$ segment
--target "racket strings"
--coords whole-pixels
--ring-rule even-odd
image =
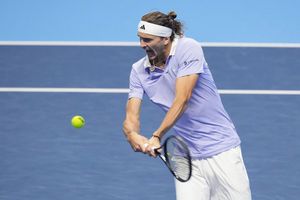
[[[165,155],[167,159],[167,162],[171,170],[174,172],[175,176],[183,181],[187,181],[190,177],[191,173],[191,164],[189,152],[187,146],[185,146],[182,142],[177,139],[174,138],[167,142]]]

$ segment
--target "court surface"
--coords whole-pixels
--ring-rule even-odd
[[[7,200],[124,200],[157,200],[176,199],[172,177],[161,161],[132,151],[123,136],[122,129],[127,94],[123,92],[115,93],[49,92],[42,92],[0,92],[0,200]],[[222,94],[223,103],[235,124],[242,141],[242,148],[251,183],[253,200],[297,200],[300,195],[300,137],[299,133],[300,115],[300,94]],[[128,77],[132,63],[145,54],[137,46],[7,46],[0,46],[0,89],[9,88],[128,88]],[[300,90],[300,48],[228,47],[204,47],[204,52],[219,89],[226,90]],[[163,112],[145,97],[142,110],[142,132],[149,136],[158,126],[163,116]],[[78,113],[86,118],[86,127],[77,130],[70,125],[70,118]]]

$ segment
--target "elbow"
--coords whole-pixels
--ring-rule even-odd
[[[185,100],[187,104],[191,98],[193,93],[191,92],[193,91],[189,91],[185,96]]]
[[[186,109],[188,106],[189,102],[191,98],[191,94],[187,94],[185,95],[179,96],[175,98],[174,104],[178,104],[176,105],[182,109],[182,111],[186,110]]]
[[[176,98],[176,100],[178,103],[183,105],[184,106],[188,104],[191,97],[191,94],[189,94]]]

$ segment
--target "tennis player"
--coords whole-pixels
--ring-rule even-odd
[[[233,123],[224,108],[221,99],[206,61],[200,44],[193,39],[184,37],[181,22],[175,19],[177,14],[173,12],[166,14],[159,12],[152,12],[143,16],[138,25],[137,34],[140,40],[140,46],[145,50],[146,56],[133,64],[130,76],[130,89],[123,128],[126,138],[134,151],[146,153],[155,157],[152,147],[158,147],[165,133],[171,128],[187,142],[192,156],[193,171],[191,179],[185,183],[175,180],[177,200],[251,200],[249,181],[241,153],[240,140]],[[166,113],[160,125],[153,133],[149,139],[140,133],[140,111],[144,93],[148,96],[152,102],[162,108]]]

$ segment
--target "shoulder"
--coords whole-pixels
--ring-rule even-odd
[[[190,48],[194,47],[197,48],[201,48],[201,44],[197,41],[195,39],[186,37],[183,37],[179,39],[178,42],[178,47],[183,48]]]
[[[188,57],[192,55],[194,55],[198,57],[203,57],[203,50],[200,43],[194,39],[185,37],[178,39],[178,46],[177,44],[176,54],[175,54],[178,59],[180,59],[184,57]]]

